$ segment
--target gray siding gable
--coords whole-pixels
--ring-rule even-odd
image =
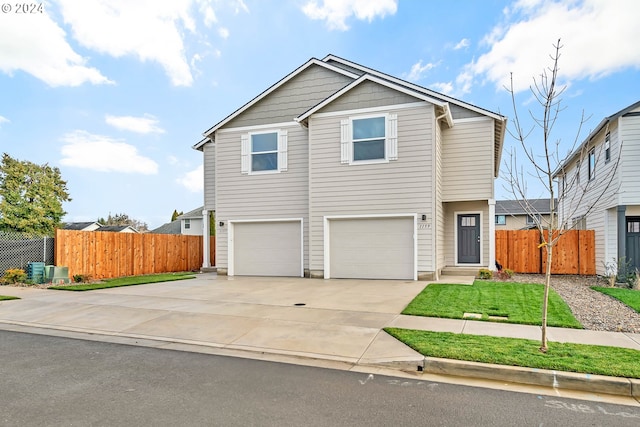
[[[354,79],[318,65],[313,64],[293,77],[288,81],[260,100],[223,126],[225,128],[231,128],[247,126],[265,125],[275,123],[291,122],[294,118],[350,83]]]
[[[318,111],[319,112],[332,112],[353,110],[391,105],[412,103],[422,101],[417,98],[371,81],[365,81]]]

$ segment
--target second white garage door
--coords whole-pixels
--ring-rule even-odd
[[[301,221],[271,221],[269,222],[239,222],[233,224],[233,253],[234,275],[265,276],[289,276],[300,277],[302,273],[302,256]]]
[[[394,218],[385,218],[349,219],[329,219],[329,251],[330,278],[397,279],[406,279],[413,280],[415,276],[414,237],[414,219],[410,217]]]

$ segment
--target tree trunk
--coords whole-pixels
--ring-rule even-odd
[[[547,244],[546,246],[547,259],[546,270],[545,285],[544,289],[542,321],[542,334],[540,351],[544,353],[548,352],[547,333],[548,302],[549,291],[550,287],[551,274],[552,252],[552,245]]]

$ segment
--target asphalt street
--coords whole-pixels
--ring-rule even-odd
[[[143,426],[147,425],[270,426],[409,426],[586,426],[637,426],[640,422],[640,409],[634,407],[448,384],[421,380],[285,364],[245,359],[4,331],[0,331],[0,403],[0,424],[8,426]]]

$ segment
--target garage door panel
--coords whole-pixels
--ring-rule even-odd
[[[299,221],[291,221],[277,222],[251,222],[234,224],[233,242],[234,262],[234,275],[271,276],[292,276],[299,277],[301,273],[301,227]]]
[[[372,218],[370,219],[339,219],[331,220],[329,228],[330,238],[330,276],[336,278],[410,279],[414,279],[414,218]]]

